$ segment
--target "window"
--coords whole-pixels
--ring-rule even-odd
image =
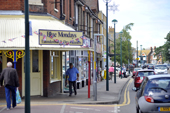
[[[69,9],[70,7],[69,14],[70,19],[71,17],[71,11],[72,13],[71,4],[71,0],[69,0]]]
[[[0,50],[0,74],[2,71],[2,54]]]
[[[58,5],[58,0],[55,0],[55,3],[54,10],[58,12],[58,7],[59,3]]]
[[[65,15],[65,0],[63,0],[63,12]]]
[[[39,62],[39,59],[38,50],[33,50],[32,53],[32,72],[39,72],[39,64],[38,66]]]
[[[51,74],[50,80],[51,78],[51,82],[53,82],[55,80],[60,80],[61,79],[60,72],[60,64],[62,63],[62,59],[60,62],[60,56],[59,58],[60,54],[59,56],[60,52],[58,51],[50,51],[50,62],[51,60],[50,65],[50,71],[51,69],[50,74],[51,72],[50,76]]]

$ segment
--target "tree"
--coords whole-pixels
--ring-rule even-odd
[[[155,49],[155,55],[153,56],[159,56],[159,55],[163,56],[163,60],[165,61],[169,61],[170,63],[170,55],[168,49],[170,49],[170,31],[164,39],[166,39],[166,41],[164,45],[160,46],[159,47]],[[156,59],[158,60],[161,58],[159,57]]]
[[[135,23],[130,23],[124,27],[122,31],[123,31],[122,38],[122,64],[125,63],[123,64],[128,64],[129,54],[130,54],[130,61],[131,63],[133,59],[132,54],[132,50],[131,47],[132,49],[131,45],[132,45],[130,41],[128,42],[129,39],[130,40],[132,38],[129,32],[127,31],[131,30],[131,28],[134,24]],[[120,34],[118,39],[116,39],[116,54],[120,54]],[[116,58],[116,62],[119,62],[120,64],[120,59],[121,59],[120,55],[117,55]],[[130,52],[128,50],[128,43],[129,43]],[[112,57],[111,60],[114,61],[114,57]],[[112,51],[114,51],[113,49]]]

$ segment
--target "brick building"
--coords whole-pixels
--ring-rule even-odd
[[[72,55],[77,57],[73,60],[75,61],[75,65],[78,69],[81,65],[78,64],[79,56],[86,55],[88,51],[93,51],[93,47],[89,41],[94,39],[94,33],[99,30],[98,26],[103,23],[102,22],[86,3],[86,1],[82,0],[44,0],[29,0],[29,4],[30,38],[30,66],[31,92],[31,96],[38,95],[49,97],[54,96],[58,93],[64,92],[64,87],[63,66],[65,66],[65,71],[69,62],[73,62]],[[8,55],[14,55],[14,50],[18,50],[16,52],[24,54],[25,45],[24,16],[24,0],[7,0],[5,1],[0,1],[0,51],[0,71],[5,68],[8,61],[13,61]],[[22,97],[25,95],[25,80],[24,61],[24,57],[17,59],[16,67],[19,77],[20,86],[19,90]],[[0,97],[4,97],[5,94],[3,86],[0,89]],[[79,79],[79,82],[89,78],[81,76]],[[66,51],[69,51],[69,61],[68,63]],[[67,38],[72,36],[78,36],[75,38]],[[65,65],[61,60],[65,58]],[[83,60],[86,67],[88,63]]]

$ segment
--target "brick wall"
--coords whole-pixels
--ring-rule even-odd
[[[21,0],[0,0],[0,10],[21,10],[21,4],[22,6]]]
[[[61,82],[56,82],[50,83],[50,61],[49,63],[50,59],[50,51],[46,50],[44,50],[43,53],[43,96],[47,97],[51,97],[56,95],[56,94],[61,92]]]
[[[48,95],[48,91],[49,83],[50,77],[49,79],[50,75],[49,76],[50,73],[50,67],[49,69],[50,65],[50,62],[49,64],[50,58],[49,54],[50,54],[48,50],[44,50],[43,53],[43,96],[47,97]]]

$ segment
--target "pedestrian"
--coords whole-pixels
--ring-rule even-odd
[[[66,71],[66,83],[67,81],[67,77],[69,81],[69,96],[73,95],[72,94],[72,87],[73,85],[75,95],[77,95],[77,93],[76,88],[77,90],[76,85],[76,80],[78,80],[79,74],[79,70],[78,72],[77,68],[74,67],[72,63],[69,64],[70,68]],[[68,77],[69,75],[69,79]]]
[[[110,74],[110,78],[112,81],[112,77],[114,70],[113,66],[112,65],[109,69]]]
[[[126,68],[127,67],[123,66],[123,74],[125,78],[126,76]]]
[[[3,69],[0,77],[0,88],[3,84],[3,80],[4,82],[5,91],[7,106],[7,110],[10,110],[11,106],[10,92],[12,92],[12,108],[16,107],[16,88],[19,87],[19,82],[18,75],[16,69],[12,68],[12,63],[10,62],[7,63],[7,68]]]

